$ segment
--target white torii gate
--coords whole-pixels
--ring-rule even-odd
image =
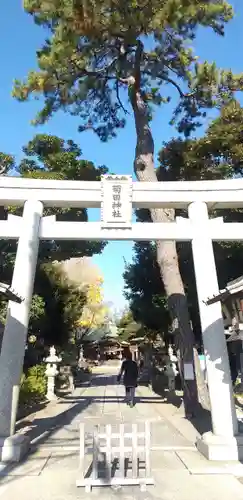
[[[238,426],[232,392],[232,388],[221,307],[219,303],[206,306],[206,299],[218,293],[218,285],[212,241],[243,241],[243,223],[224,223],[222,218],[208,219],[208,209],[243,208],[243,180],[236,180],[152,183],[134,183],[122,176],[110,176],[109,180],[116,184],[123,181],[127,188],[119,206],[124,202],[125,218],[117,227],[114,221],[102,222],[57,222],[54,216],[42,217],[44,207],[102,207],[102,214],[111,201],[110,191],[104,188],[106,182],[94,182],[39,180],[10,177],[0,177],[0,206],[24,206],[23,217],[9,215],[7,221],[0,221],[0,239],[19,239],[12,283],[12,287],[24,300],[19,304],[9,301],[9,306],[0,359],[0,447],[2,461],[18,461],[28,449],[29,443],[25,437],[14,434],[18,399],[19,384],[22,371],[37,257],[40,239],[84,240],[164,240],[191,241],[194,264],[203,340],[205,352],[211,406],[212,426],[213,432],[204,434],[197,444],[199,450],[211,460],[236,460],[243,457],[243,437],[238,434]],[[188,209],[188,218],[177,218],[173,223],[130,223],[131,211],[128,200],[134,208],[179,208]]]

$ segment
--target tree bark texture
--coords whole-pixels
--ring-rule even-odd
[[[175,338],[175,342],[180,358],[179,366],[183,387],[185,412],[188,417],[194,415],[198,408],[198,396],[195,372],[194,355],[193,351],[194,343],[194,335],[191,326],[189,315],[187,300],[179,268],[177,250],[175,241],[157,241],[157,260],[167,296],[168,300],[168,305],[172,321],[173,331]],[[146,104],[141,93],[139,84],[135,83],[131,100],[133,109],[137,136],[137,141],[135,154],[134,169],[138,180],[144,182],[158,182],[155,169],[154,158],[154,143],[149,124],[147,108]],[[169,223],[174,221],[175,217],[175,213],[174,209],[151,209],[151,216],[153,223],[164,222]],[[194,380],[185,380],[184,373],[184,363],[193,364]]]

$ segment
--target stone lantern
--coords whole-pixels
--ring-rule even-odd
[[[61,362],[62,358],[57,356],[56,354],[56,350],[54,346],[52,346],[49,352],[49,356],[44,360],[47,364],[46,370],[45,373],[47,377],[47,392],[46,397],[49,401],[53,401],[57,399],[56,395],[55,394],[55,378],[58,373],[57,364]]]

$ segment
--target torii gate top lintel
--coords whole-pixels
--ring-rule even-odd
[[[29,212],[39,210],[39,204],[43,207],[84,207],[89,208],[96,207],[101,209],[101,222],[86,222],[56,221],[55,215],[41,218],[38,233],[40,239],[48,240],[52,239],[59,240],[114,240],[155,241],[162,240],[191,241],[202,224],[212,240],[216,241],[229,240],[227,241],[243,240],[243,225],[238,223],[224,223],[222,218],[208,219],[207,208],[236,208],[243,207],[243,179],[211,181],[160,182],[150,183],[132,182],[132,176],[107,175],[102,177],[100,182],[34,179],[15,177],[0,177],[0,205],[7,206],[12,205],[20,206],[29,203]],[[152,223],[132,223],[132,208],[165,208],[177,208],[189,210],[189,218],[176,218],[175,222]],[[23,232],[24,218],[9,214],[8,221],[0,221],[0,237],[18,239]],[[196,203],[203,204],[206,210],[201,219],[200,212],[200,207],[193,211],[189,208]],[[202,221],[198,225],[198,216]]]
[[[228,180],[167,182],[132,182],[132,203],[134,208],[153,208],[162,207],[187,208],[189,204],[195,201],[205,201],[209,207],[220,208],[238,208],[243,207],[243,179],[232,179]],[[40,179],[34,179],[15,177],[6,177],[2,176],[0,179],[0,205],[23,205],[26,200],[37,200],[42,201],[45,206],[52,207],[61,207],[65,208],[78,207],[96,208],[101,206],[102,198],[102,183],[90,181],[54,180]]]

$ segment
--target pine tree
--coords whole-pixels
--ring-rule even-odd
[[[210,28],[218,35],[224,35],[224,26],[233,16],[232,8],[226,0],[54,0],[24,0],[25,10],[32,15],[36,23],[45,27],[49,37],[37,54],[39,70],[30,72],[25,82],[15,81],[14,95],[20,100],[26,100],[31,94],[44,96],[45,105],[36,118],[35,123],[43,123],[60,108],[80,117],[80,131],[91,129],[104,141],[116,136],[118,129],[124,127],[130,110],[134,118],[137,137],[134,168],[138,180],[157,182],[154,160],[154,144],[150,124],[155,106],[165,103],[173,96],[175,88],[180,99],[175,107],[172,122],[177,124],[178,130],[188,136],[201,122],[207,110],[231,98],[235,90],[242,89],[243,75],[233,75],[231,71],[221,71],[207,61],[199,63],[191,47],[199,26]],[[181,358],[185,362],[193,362],[193,340],[185,292],[179,269],[175,241],[157,243],[157,259],[168,300],[169,308]],[[184,382],[184,401],[187,414],[192,414],[197,406],[197,394],[195,381]],[[152,209],[151,214],[153,222],[170,222],[174,220],[174,209]]]

